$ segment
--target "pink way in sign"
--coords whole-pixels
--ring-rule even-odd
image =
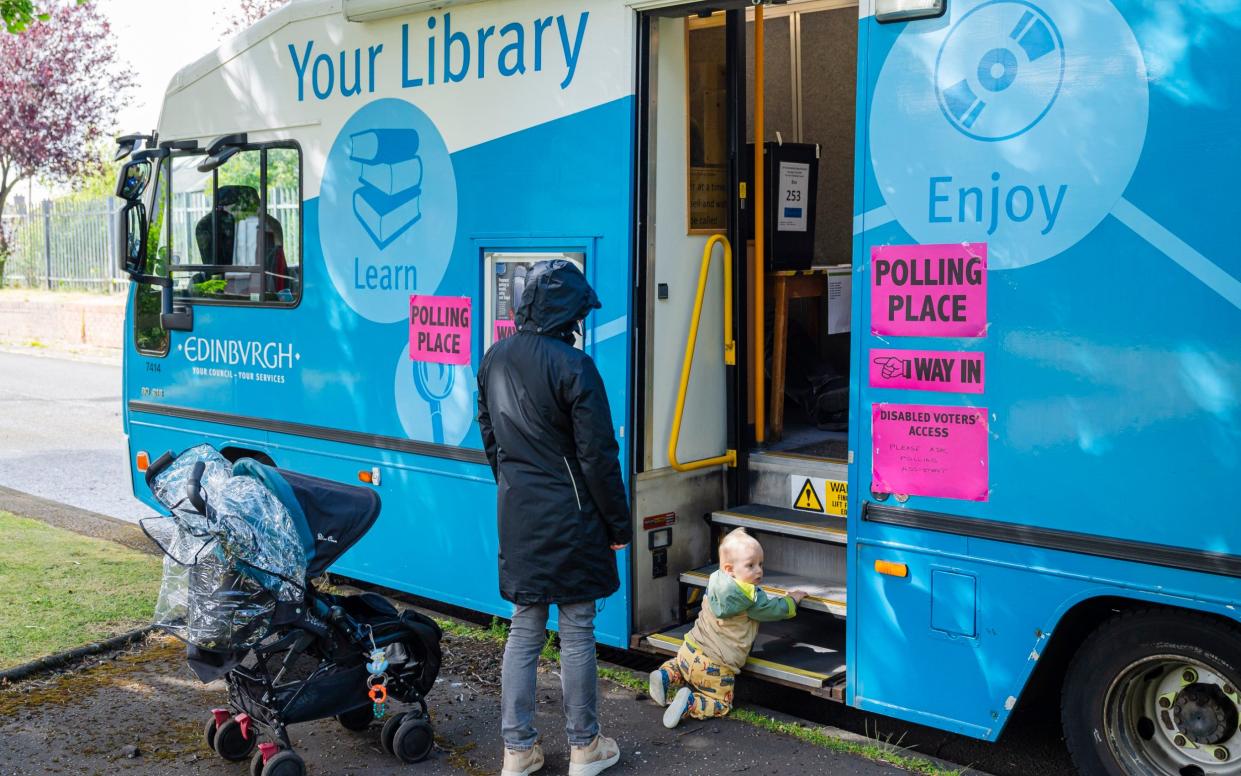
[[[409,353],[411,360],[450,365],[467,365],[471,363],[472,318],[471,311],[471,299],[467,297],[445,297],[413,295],[410,299]]]
[[[893,245],[873,246],[871,253],[871,331],[876,335],[923,337],[984,337],[987,329],[987,245],[983,243],[930,245]]]
[[[989,497],[989,457],[987,412],[986,408],[891,404],[874,404],[872,408],[872,490],[878,492],[979,501],[987,501]]]
[[[984,393],[984,353],[975,352],[884,349],[877,348],[869,350],[869,383],[871,387],[896,389],[979,394]]]

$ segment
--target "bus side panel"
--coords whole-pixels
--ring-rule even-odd
[[[596,362],[607,387],[615,429],[622,444],[621,461],[628,460],[625,428],[628,378],[629,240],[630,142],[632,98],[627,98],[453,154],[459,197],[475,206],[461,210],[453,262],[438,294],[472,296],[481,329],[482,252],[489,248],[524,249],[583,249],[586,254],[587,274],[603,303],[590,322],[586,346]],[[474,466],[466,479],[449,473],[448,462],[423,463],[449,476],[411,472],[393,489],[398,495],[371,532],[336,565],[341,573],[502,616],[511,615],[511,607],[499,598],[496,563],[495,490],[488,468]],[[628,558],[619,557],[622,590],[606,604],[596,621],[600,640],[620,647],[628,638]],[[405,557],[398,571],[375,560],[397,546]],[[469,405],[456,409],[473,417],[475,391],[471,388]]]
[[[1216,7],[1098,0],[951,0],[944,18],[885,25],[863,18],[859,107],[866,179],[859,188],[854,325],[856,487],[850,510],[854,560],[850,585],[850,702],[860,707],[985,738],[998,737],[1036,661],[1041,639],[1073,603],[1100,594],[1207,610],[1236,619],[1241,580],[1231,574],[1241,555],[1241,524],[1223,517],[1218,502],[1241,475],[1241,265],[1226,225],[1235,221],[1234,182],[1241,155],[1231,138],[1237,122],[1238,81],[1225,76],[1241,42],[1237,21]],[[987,245],[986,330],[980,337],[946,337],[920,315],[899,315],[902,333],[872,334],[873,247],[947,244],[938,255],[953,255],[964,242]],[[986,361],[981,393],[884,387],[870,372],[873,348],[979,355]],[[961,428],[916,415],[929,404],[931,412],[985,411],[985,448],[959,443]],[[921,472],[902,497],[871,494],[876,467],[890,473],[899,464]],[[938,465],[964,466],[985,484],[972,500],[947,495],[961,478],[932,476]],[[871,417],[884,409],[909,419],[876,444]],[[934,285],[935,263],[917,264],[923,278],[897,291],[914,295]],[[877,559],[907,563],[909,577],[882,576],[874,569]],[[1072,552],[1065,534],[1085,540],[1089,555]],[[922,427],[949,434],[928,444]]]
[[[176,84],[164,102],[161,139],[209,138],[247,127],[254,142],[295,140],[302,152],[302,298],[294,308],[196,304],[193,332],[171,332],[171,350],[155,372],[137,357],[127,360],[125,398],[131,402],[130,450],[177,451],[202,442],[265,452],[280,466],[350,483],[377,465],[384,508],[373,529],[333,567],[339,573],[505,617],[512,607],[497,594],[495,485],[484,458],[476,418],[476,373],[488,342],[486,250],[579,253],[604,307],[588,317],[584,344],[603,376],[623,461],[628,462],[629,346],[632,180],[632,10],[601,0],[537,3],[524,0],[473,4],[366,24],[352,24],[336,13],[300,20],[296,7],[277,10],[271,36]],[[410,296],[470,299],[469,363],[444,368],[410,359]],[[600,640],[621,647],[629,638],[628,552],[618,554],[622,589],[602,605],[597,625]],[[182,214],[174,229],[173,254],[180,254],[201,213]],[[155,507],[144,481],[135,479],[135,493]],[[363,447],[349,434],[374,435],[376,444]],[[366,211],[395,198],[399,210]],[[344,61],[350,79],[328,73]]]

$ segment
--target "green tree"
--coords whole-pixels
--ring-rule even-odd
[[[51,13],[36,8],[32,0],[0,0],[0,19],[9,33],[14,34],[22,33],[34,20],[45,21],[51,19]],[[77,4],[85,4],[89,0],[76,0]]]

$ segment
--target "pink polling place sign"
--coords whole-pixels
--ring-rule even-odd
[[[987,412],[985,408],[876,403],[872,407],[872,490],[878,492],[979,501],[987,501],[989,497],[989,465]]]
[[[876,335],[923,337],[984,337],[987,329],[987,245],[983,243],[932,245],[891,245],[873,246],[871,253],[871,331]]]
[[[411,295],[410,300],[409,352],[411,360],[425,362],[452,365],[467,365],[471,362],[472,318],[471,298],[467,297],[448,297]]]
[[[869,383],[871,387],[911,390],[980,394],[984,392],[984,354],[980,352],[880,349],[871,349],[869,355]]]

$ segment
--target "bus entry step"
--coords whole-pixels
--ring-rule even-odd
[[[764,573],[760,587],[770,596],[781,596],[791,590],[803,590],[809,595],[799,604],[801,608],[829,613],[837,617],[845,618],[847,609],[846,583],[844,579],[834,580],[813,579],[786,572],[768,569]],[[679,578],[681,583],[705,588],[711,574],[719,567],[715,563],[695,570],[683,572]]]
[[[816,541],[843,545],[847,543],[846,518],[800,511],[763,504],[751,504],[714,512],[710,518],[715,525],[743,527],[753,531],[783,535]]]
[[[797,686],[818,689],[844,674],[846,665],[842,629],[824,629],[814,622],[796,618],[792,620],[763,624],[760,628],[748,660],[743,668],[743,672]],[[657,652],[675,655],[693,624],[687,623],[667,631],[646,636],[646,645]]]

